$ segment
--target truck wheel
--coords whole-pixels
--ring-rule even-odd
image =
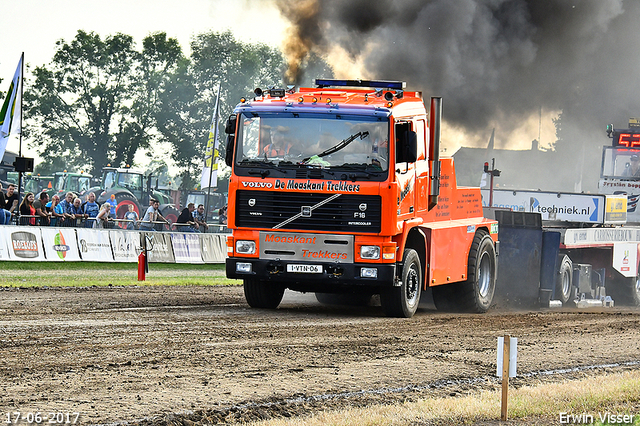
[[[613,280],[612,284],[606,287],[606,294],[612,297],[616,305],[629,306],[640,306],[640,277],[623,277],[618,274]]]
[[[556,299],[561,301],[564,306],[570,299],[572,291],[572,277],[573,273],[572,262],[568,255],[560,254],[558,258],[559,264],[558,275],[556,280],[555,295]]]
[[[412,317],[415,313],[419,304],[423,279],[422,266],[418,255],[414,249],[406,249],[404,252],[402,269],[401,274],[401,285],[398,287],[384,288],[380,296],[380,299],[383,309],[387,316],[395,317],[408,318]]]
[[[462,310],[466,312],[484,313],[488,310],[492,302],[495,290],[496,278],[496,256],[494,244],[489,234],[484,231],[480,231],[475,234],[469,254],[468,269],[468,273],[467,280],[458,285],[459,302]]]
[[[285,287],[280,284],[267,282],[252,278],[243,279],[243,283],[245,298],[248,304],[253,308],[274,309],[278,307],[283,298]]]

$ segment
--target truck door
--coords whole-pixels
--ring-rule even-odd
[[[395,156],[396,160],[395,173],[396,182],[398,182],[399,190],[397,197],[397,214],[399,220],[403,220],[408,219],[415,214],[416,202],[416,175],[415,162],[404,161],[405,155],[401,150],[401,139],[413,130],[411,121],[396,121],[394,130],[395,134],[395,145],[396,149]]]

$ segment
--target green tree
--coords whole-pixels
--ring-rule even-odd
[[[166,38],[166,34],[158,33],[144,39],[142,52],[136,52],[132,36],[118,34],[102,38],[96,34],[79,30],[72,42],[58,41],[55,55],[49,66],[36,67],[34,71],[35,80],[33,86],[25,94],[25,111],[38,148],[45,161],[52,162],[57,158],[66,158],[68,169],[84,167],[94,174],[107,164],[132,164],[135,152],[141,147],[147,147],[153,139],[151,130],[155,127],[156,101],[166,81],[166,72],[176,65],[182,56],[177,41]]]
[[[191,189],[199,184],[203,158],[216,99],[217,88],[221,83],[220,108],[221,119],[219,124],[221,156],[224,157],[224,126],[226,119],[241,98],[251,95],[255,87],[265,87],[283,84],[284,59],[280,51],[263,44],[248,44],[239,41],[228,31],[221,33],[209,32],[196,36],[191,44],[192,53],[190,62],[181,63],[171,77],[171,88],[162,93],[160,111],[157,122],[164,141],[171,143],[174,148],[173,159],[181,169],[182,189]]]

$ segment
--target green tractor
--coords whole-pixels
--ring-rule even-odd
[[[102,172],[101,187],[90,188],[87,192],[95,192],[98,204],[102,204],[111,198],[111,194],[115,196],[116,205],[116,218],[122,219],[128,210],[129,205],[133,205],[140,219],[142,219],[149,205],[150,198],[155,198],[160,202],[159,211],[169,221],[174,224],[180,214],[175,207],[171,198],[164,193],[157,190],[158,183],[156,179],[156,189],[152,185],[152,175],[146,176],[141,172],[128,168],[105,167]]]
[[[82,172],[78,172],[80,173],[63,171],[64,172],[54,172],[52,179],[52,184],[48,184],[46,189],[42,189],[47,192],[50,198],[56,194],[63,200],[67,192],[72,192],[79,196],[84,196],[90,187],[91,183],[92,175]]]

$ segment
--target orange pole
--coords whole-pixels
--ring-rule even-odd
[[[145,281],[146,260],[145,252],[143,250],[138,257],[138,281]]]

